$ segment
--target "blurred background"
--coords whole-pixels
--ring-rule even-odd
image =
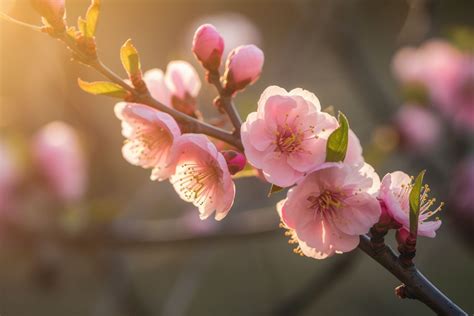
[[[0,20],[0,315],[314,315],[431,315],[431,311],[418,301],[397,299],[392,291],[400,282],[360,251],[319,261],[295,255],[279,227],[274,205],[285,193],[266,198],[269,186],[255,178],[237,179],[237,200],[224,222],[200,221],[197,211],[177,197],[169,183],[150,182],[148,171],[130,165],[121,157],[120,123],[113,114],[114,99],[89,96],[77,87],[77,77],[90,81],[103,79],[91,69],[70,61],[70,55],[63,45],[46,35]],[[243,116],[256,108],[257,99],[265,87],[275,84],[289,89],[301,87],[317,94],[323,106],[343,111],[363,143],[366,160],[374,165],[380,175],[399,169],[415,175],[424,167],[434,195],[448,204],[440,214],[443,223],[435,239],[420,238],[415,264],[446,294],[469,313],[473,313],[474,255],[474,61],[474,2],[470,0],[386,0],[255,1],[181,0],[103,0],[97,38],[100,57],[113,69],[125,78],[119,57],[119,47],[130,37],[139,51],[143,69],[165,68],[169,61],[182,58],[194,64],[200,75],[204,73],[190,52],[193,32],[201,23],[213,23],[223,35],[227,49],[253,42],[265,51],[265,68],[259,81],[237,97],[236,103]],[[0,0],[0,10],[20,20],[39,25],[41,20],[26,1]],[[217,115],[212,103],[216,91],[203,82],[198,105],[207,118]],[[67,21],[72,25],[87,10],[88,0],[67,0]],[[109,231],[123,233],[126,238],[110,241]],[[225,237],[193,239],[193,235],[204,236],[215,233]]]

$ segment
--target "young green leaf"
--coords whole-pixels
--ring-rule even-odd
[[[101,95],[124,99],[126,97],[127,91],[119,85],[111,82],[100,81],[94,82],[88,82],[78,79],[78,83],[82,90],[91,94],[96,95]]]
[[[339,123],[339,127],[335,130],[331,134],[328,139],[326,149],[326,162],[339,162],[344,160],[346,155],[348,144],[348,140],[349,124],[347,119],[345,115],[341,112],[339,112],[338,119]]]
[[[92,0],[86,14],[86,32],[85,36],[89,37],[93,37],[95,35],[100,9],[100,0]]]
[[[140,73],[141,69],[140,62],[138,53],[136,49],[133,45],[131,41],[131,39],[130,39],[125,42],[121,48],[120,55],[122,63],[129,76],[132,76]]]
[[[422,170],[416,178],[412,188],[409,195],[409,200],[410,212],[409,216],[410,222],[410,233],[416,236],[418,229],[418,220],[420,212],[421,194],[423,180],[426,170]]]
[[[87,29],[87,22],[82,17],[78,17],[78,28],[81,33],[85,36],[88,36],[86,35]]]
[[[273,194],[281,191],[285,188],[280,187],[276,185],[272,184],[272,185],[268,194],[268,198],[269,197]]]

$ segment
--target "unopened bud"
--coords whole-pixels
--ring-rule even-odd
[[[224,48],[224,40],[213,25],[209,24],[204,24],[198,28],[194,35],[193,42],[192,50],[196,57],[207,70],[214,71],[218,70],[221,63],[221,60]]]
[[[253,84],[259,77],[261,73],[264,61],[264,54],[256,45],[244,45],[236,48],[230,53],[227,59],[226,66],[225,81],[224,85],[227,90],[234,92],[244,89],[248,85]]]
[[[244,169],[247,161],[245,155],[239,152],[233,151],[234,150],[223,151],[222,153],[226,161],[228,166],[229,172],[233,175]]]

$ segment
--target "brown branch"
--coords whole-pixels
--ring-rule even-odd
[[[201,133],[223,141],[243,151],[243,147],[239,133],[231,133],[222,129],[209,124],[187,115],[163,104],[154,98],[148,93],[144,94],[139,92],[128,84],[121,78],[111,70],[96,56],[90,56],[85,53],[68,34],[63,33],[58,36],[74,53],[76,58],[82,63],[91,67],[108,79],[122,87],[129,92],[130,92],[135,102],[147,105],[169,114],[182,124],[186,132]],[[230,105],[235,113],[229,116],[234,123],[236,110],[231,101],[230,96],[225,103]],[[240,131],[240,126],[239,124],[236,130]]]
[[[410,294],[410,298],[414,298],[420,301],[429,307],[439,315],[468,315],[464,311],[447,297],[428,280],[415,266],[404,268],[400,263],[397,257],[391,248],[387,246],[381,247],[376,252],[368,236],[362,235],[360,238],[359,248],[376,261],[399,280],[405,284],[406,288]]]
[[[232,94],[227,91],[222,85],[220,79],[220,75],[218,71],[214,72],[208,72],[207,76],[209,83],[215,86],[219,94],[219,101],[220,105],[226,114],[228,115],[231,122],[234,127],[234,133],[233,131],[234,136],[240,138],[240,130],[242,123],[241,117],[236,108],[233,102],[233,98]]]

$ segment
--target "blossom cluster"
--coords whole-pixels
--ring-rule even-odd
[[[17,207],[18,194],[28,175],[28,179],[33,179],[49,197],[57,202],[65,204],[71,204],[79,202],[84,196],[87,186],[87,164],[83,147],[81,146],[78,134],[72,127],[63,122],[57,121],[44,125],[27,143],[14,146],[6,140],[0,139],[0,212],[7,212]],[[17,147],[24,147],[25,155],[20,159]]]
[[[434,115],[426,105],[432,105],[453,122],[455,126],[468,131],[474,131],[474,54],[470,51],[462,51],[445,40],[433,39],[426,42],[418,48],[406,47],[399,50],[393,58],[392,67],[394,75],[404,89],[407,102],[402,108],[396,120],[400,128],[403,137],[411,147],[431,147],[436,141],[440,133],[440,124]],[[416,126],[425,126],[422,129]]]
[[[212,141],[204,134],[183,133],[182,129],[172,116],[146,105],[130,102],[120,102],[115,107],[115,114],[122,122],[122,134],[127,139],[122,149],[123,156],[131,164],[151,169],[151,179],[161,181],[168,179],[180,197],[196,206],[199,210],[201,219],[205,219],[215,212],[215,220],[221,220],[226,216],[233,204],[235,193],[235,185],[231,176],[245,166],[243,155],[235,152],[220,152]],[[151,69],[144,74],[143,79],[152,97],[164,104],[188,115],[200,118],[196,100],[201,87],[201,82],[195,69],[187,61],[170,61],[164,74],[160,69]],[[262,51],[254,45],[243,45],[232,50],[227,59],[224,76],[222,80],[223,88],[230,95],[255,82],[260,75],[264,59]],[[207,72],[219,73],[224,45],[224,40],[212,25],[202,25],[196,32],[193,41],[193,52]]]
[[[180,197],[198,208],[202,220],[214,213],[215,220],[222,220],[232,207],[236,191],[232,175],[243,169],[247,159],[252,167],[260,171],[266,181],[277,187],[289,188],[287,197],[276,205],[282,224],[288,231],[292,242],[298,243],[297,253],[320,259],[354,249],[359,244],[359,235],[368,233],[373,226],[379,223],[397,228],[400,235],[410,230],[409,209],[409,194],[413,185],[410,177],[401,171],[388,174],[381,180],[372,167],[364,161],[360,141],[351,129],[347,129],[347,146],[340,161],[328,160],[328,143],[331,135],[343,127],[335,117],[321,110],[320,100],[312,93],[300,88],[289,91],[277,86],[270,86],[261,94],[256,111],[248,115],[240,130],[244,154],[233,151],[221,152],[213,141],[203,134],[184,133],[181,125],[170,115],[144,104],[120,101],[115,107],[115,113],[122,123],[122,134],[127,139],[122,149],[123,157],[131,164],[151,169],[151,180],[169,180]],[[195,118],[202,119],[197,107],[197,97],[202,84],[194,68],[186,61],[171,61],[165,73],[157,68],[144,73],[143,79],[152,97],[165,105]],[[261,71],[264,57],[262,51],[253,45],[243,45],[229,52],[221,82],[225,94],[231,96],[257,80]],[[224,48],[224,40],[212,25],[207,24],[198,28],[193,39],[193,52],[209,76],[218,75]],[[427,220],[440,209],[429,211],[434,201],[426,198],[430,188],[425,187],[420,198],[422,205],[417,234],[433,238],[441,222]]]
[[[397,229],[397,239],[401,244],[418,236],[434,237],[441,224],[440,219],[430,220],[440,211],[442,204],[433,210],[436,199],[428,199],[429,187],[419,182],[400,170],[386,174],[381,181],[373,167],[364,161],[360,141],[342,114],[342,120],[322,111],[320,101],[313,93],[299,88],[289,91],[277,86],[270,86],[261,94],[256,111],[249,114],[243,124],[226,108],[222,108],[223,99],[229,100],[259,78],[264,62],[264,53],[254,45],[243,45],[235,48],[228,54],[222,78],[220,72],[225,42],[215,27],[205,23],[196,30],[191,49],[206,72],[206,81],[215,85],[219,93],[216,103],[220,110],[227,113],[235,128],[231,137],[240,138],[244,152],[220,151],[214,140],[203,134],[190,133],[184,121],[175,121],[176,117],[133,99],[121,85],[111,84],[104,86],[128,100],[115,105],[115,114],[122,124],[122,134],[126,139],[122,149],[123,156],[130,164],[151,169],[151,180],[169,180],[179,197],[197,207],[202,220],[213,214],[216,220],[221,220],[227,215],[233,204],[236,190],[232,175],[242,170],[248,161],[274,188],[289,188],[286,198],[277,204],[277,211],[291,241],[298,244],[295,252],[318,259],[353,250],[359,243],[360,235],[368,233],[372,228]],[[459,52],[444,42],[433,42],[420,49],[404,49],[394,59],[394,70],[399,80],[411,88],[421,86],[432,101],[444,111],[454,115],[455,121],[472,126],[472,79],[474,71],[471,56]],[[142,77],[136,49],[127,41],[122,61],[129,75],[129,81],[139,94],[149,95],[162,105],[159,109],[171,108],[200,123],[203,119],[197,105],[201,82],[195,69],[187,61],[170,61],[165,72],[159,69],[148,70]],[[64,1],[41,1],[37,9],[55,31],[61,31],[64,26]],[[93,47],[96,15],[88,13],[86,24],[89,30],[87,37]],[[39,156],[39,161],[51,160],[51,156]],[[412,212],[418,213],[413,221]],[[99,94],[97,89],[88,92]],[[91,12],[97,3],[93,2]]]

